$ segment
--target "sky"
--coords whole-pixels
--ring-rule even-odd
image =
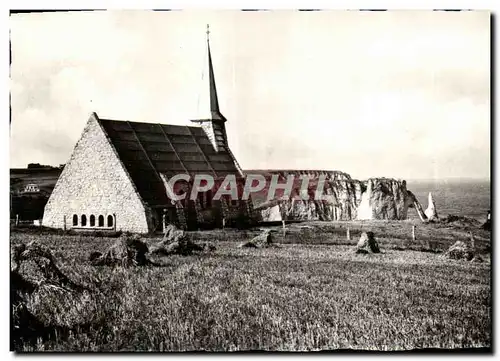
[[[67,161],[91,113],[96,112],[100,118],[185,125],[197,117],[200,92],[206,91],[206,23],[210,24],[210,43],[221,111],[228,120],[226,124],[229,145],[243,169],[303,169],[340,170],[360,179],[380,176],[405,179],[490,178],[490,13],[485,11],[458,12],[404,11],[371,12],[341,11],[302,12],[287,10],[244,12],[230,10],[157,12],[131,10],[122,11],[16,14],[9,19],[12,55],[11,86],[10,167],[25,167],[29,163],[58,165]]]

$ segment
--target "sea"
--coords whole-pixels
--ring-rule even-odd
[[[490,180],[457,180],[407,180],[407,189],[413,192],[425,210],[428,205],[428,195],[431,191],[436,207],[439,218],[449,214],[474,218],[482,222],[486,220],[488,211],[491,209],[491,193]],[[418,216],[415,211],[410,210],[407,218],[413,218]]]

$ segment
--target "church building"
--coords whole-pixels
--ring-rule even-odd
[[[213,191],[202,192],[196,199],[173,200],[168,197],[166,181],[176,174],[188,174],[192,180],[196,174],[209,174],[215,179],[222,179],[229,174],[234,174],[238,182],[244,182],[244,174],[229,147],[225,127],[226,119],[220,111],[208,36],[207,35],[208,58],[208,78],[206,103],[206,114],[192,121],[194,126],[183,126],[158,123],[146,123],[100,118],[95,112],[91,115],[78,141],[68,162],[64,168],[45,207],[42,225],[53,228],[80,230],[108,230],[147,233],[158,231],[168,222],[186,229],[195,229],[205,227],[216,227],[250,219],[253,213],[251,201],[232,200],[225,196],[218,200],[213,199]],[[189,191],[192,183],[186,181],[185,190]]]

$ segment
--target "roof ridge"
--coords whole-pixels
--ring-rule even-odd
[[[143,124],[147,124],[165,126],[175,127],[179,127],[193,129],[203,129],[199,126],[195,125],[185,125],[173,124],[157,122],[153,122],[135,121],[117,119],[103,118],[99,118],[95,118],[99,120],[97,121],[104,121],[115,122],[126,123]]]

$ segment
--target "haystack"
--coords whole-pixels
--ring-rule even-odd
[[[471,261],[474,257],[474,252],[472,248],[468,247],[466,243],[461,241],[457,241],[443,254],[446,258],[458,260],[464,259],[468,261]]]
[[[139,236],[135,235],[131,236],[123,236],[117,239],[116,242],[103,253],[96,252],[92,252],[89,258],[92,265],[97,266],[116,266],[120,265],[124,267],[131,266],[142,266],[150,264],[150,262],[147,258],[148,248],[147,244],[142,241]]]
[[[175,225],[169,224],[165,230],[163,240],[150,246],[150,255],[166,256],[175,254],[182,255],[192,255],[194,252],[205,251],[209,252],[215,250],[215,246],[209,242],[198,244],[190,240],[184,231],[175,227]]]
[[[170,242],[161,241],[155,245],[151,246],[151,254],[153,255],[166,256],[175,254],[182,255],[191,255],[195,252],[200,251],[204,251],[205,247],[201,245],[195,243],[185,237],[181,237],[178,241]]]
[[[210,244],[204,245],[200,245],[193,242],[188,238],[183,230],[179,230],[174,225],[169,225],[166,229],[163,239],[159,242],[148,246],[138,235],[126,236],[121,237],[110,247],[104,253],[96,252],[92,252],[89,257],[91,264],[97,266],[121,266],[125,267],[132,266],[144,266],[148,265],[157,266],[164,266],[164,264],[156,262],[150,259],[150,256],[166,256],[175,254],[182,255],[190,255],[197,251],[212,251],[216,247]]]
[[[242,243],[237,247],[242,248],[264,248],[269,247],[273,245],[273,242],[271,232],[269,229],[264,229],[263,232],[250,240]]]
[[[13,246],[11,250],[11,270],[10,277],[12,317],[11,322],[11,349],[16,349],[26,342],[34,342],[40,338],[44,341],[55,337],[61,337],[70,333],[74,329],[60,324],[50,324],[32,312],[28,306],[28,299],[35,293],[42,299],[48,296],[60,295],[64,297],[73,299],[83,294],[83,290],[90,290],[89,286],[81,285],[71,279],[58,265],[56,259],[50,249],[37,242],[32,242],[28,244],[21,244]],[[75,327],[84,327],[83,321]]]
[[[380,250],[378,244],[375,239],[374,234],[373,232],[363,232],[358,242],[356,249],[356,253],[364,253],[362,254],[371,253],[380,253]]]
[[[63,288],[67,290],[76,290],[80,291],[89,287],[78,284],[72,280],[63,272],[59,266],[55,257],[50,249],[36,241],[29,242],[31,243],[13,246],[11,253],[11,261],[12,259],[11,271],[18,274],[27,281],[32,282],[38,285],[46,284]],[[21,270],[22,265],[26,266]]]
[[[186,234],[183,230],[179,229],[174,225],[172,224],[168,224],[164,232],[164,236],[162,241],[165,244],[177,242],[181,242],[186,238]]]

